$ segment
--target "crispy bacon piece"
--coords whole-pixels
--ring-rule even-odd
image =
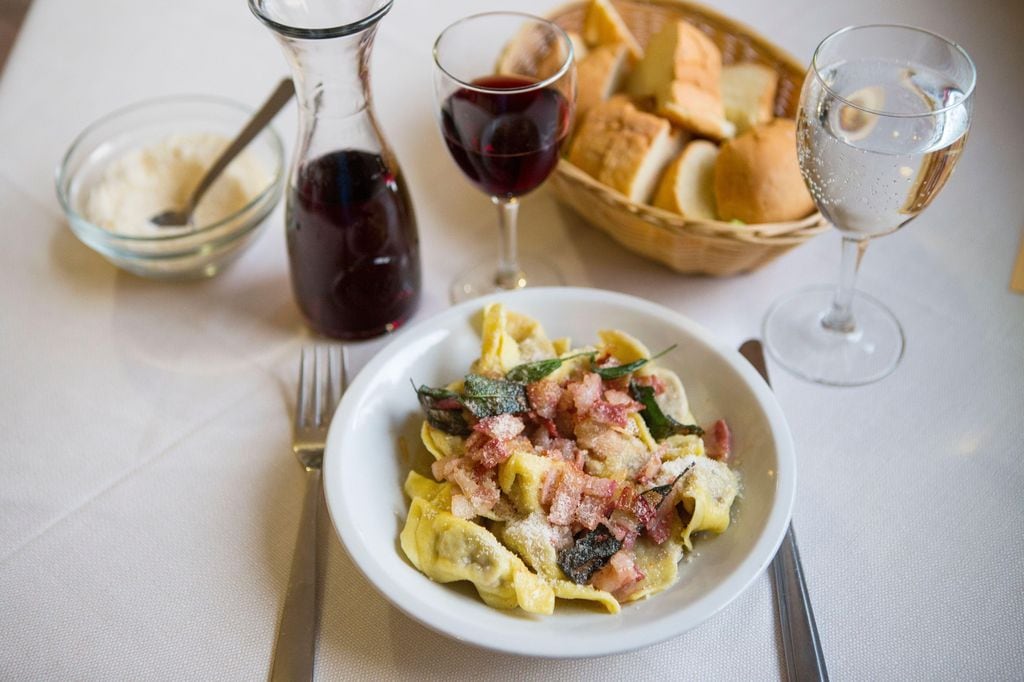
[[[614,405],[636,406],[637,411],[642,407],[640,404],[633,400],[629,394],[623,391],[615,389],[609,389],[604,391],[604,400],[608,403]]]
[[[571,468],[563,468],[559,477],[549,509],[548,519],[552,524],[561,525],[568,525],[573,522],[576,510],[580,502],[584,486],[584,474]]]
[[[552,437],[545,425],[542,423],[532,427],[529,434],[529,439],[535,448],[542,451],[543,450],[550,446]]]
[[[584,485],[584,492],[588,494],[607,499],[614,504],[615,494],[618,488],[618,484],[615,480],[586,475]]]
[[[634,499],[634,503],[632,509],[634,515],[639,525],[646,528],[656,517],[657,508],[651,503],[645,495],[637,495]]]
[[[584,474],[583,496],[576,511],[576,522],[589,530],[595,529],[597,525],[605,521],[610,513],[614,510],[618,483],[614,480],[597,477]]]
[[[603,387],[600,376],[595,373],[585,373],[579,381],[571,382],[566,386],[566,390],[572,398],[577,417],[581,417],[589,412],[594,403],[601,399]]]
[[[634,400],[625,392],[615,389],[604,390],[603,398],[593,402],[586,416],[595,422],[620,428],[624,428],[628,425],[629,415],[643,409],[642,405]]]
[[[645,577],[644,573],[636,566],[633,556],[628,552],[620,550],[613,555],[605,566],[595,573],[590,583],[594,588],[610,592],[615,596],[619,597],[627,595],[633,586]]]
[[[493,468],[505,461],[513,452],[524,449],[532,451],[533,447],[529,439],[520,435],[525,428],[524,422],[518,417],[508,414],[502,414],[482,419],[473,426],[473,433],[466,439],[466,457],[488,468]]]
[[[533,451],[532,443],[525,436],[517,436],[508,440],[488,440],[482,447],[474,449],[467,448],[467,456],[478,461],[486,468],[493,468],[504,462],[516,451]]]
[[[600,497],[584,493],[575,511],[575,519],[578,524],[588,530],[594,530],[598,525],[604,521],[611,505],[611,499]]]
[[[552,503],[559,480],[561,472],[554,469],[550,469],[544,474],[539,495],[539,500],[542,506],[549,508]]]
[[[664,495],[658,494],[651,490],[640,494],[632,487],[627,485],[620,488],[613,502],[613,509],[606,524],[615,537],[622,541],[625,548],[631,548],[640,533],[646,533],[656,544],[661,544],[670,537],[671,523],[671,516],[674,512],[678,498],[678,485],[674,486]]]
[[[634,546],[636,539],[639,535],[640,529],[635,516],[632,512],[621,508],[613,511],[609,516],[607,526],[613,535],[622,542],[623,548],[630,549]]]
[[[615,405],[602,401],[596,401],[587,415],[593,422],[615,427],[624,428],[628,425],[628,418],[629,412],[625,406],[619,405]]]
[[[660,452],[657,450],[652,452],[647,462],[644,466],[638,473],[636,477],[639,483],[647,483],[653,479],[657,474],[661,467],[662,463]]]
[[[567,462],[571,464],[579,471],[583,471],[583,465],[586,455],[586,451],[580,450],[574,440],[563,438],[554,438],[547,447],[543,449],[543,454],[553,459]]]
[[[675,511],[675,507],[678,500],[678,484],[672,488],[658,504],[654,516],[645,523],[644,528],[649,538],[655,543],[660,545],[670,537],[671,531],[671,516]]]
[[[541,380],[527,385],[526,390],[529,405],[536,414],[544,419],[553,420],[556,414],[556,410],[564,392],[563,388],[556,382],[549,380]]]
[[[713,425],[710,430],[712,437],[705,445],[706,453],[709,458],[724,462],[728,461],[731,455],[732,443],[731,432],[725,420],[719,419]]]
[[[655,395],[661,395],[667,389],[664,383],[656,374],[634,375],[633,376],[633,381],[637,384],[643,386],[649,386],[654,389]]]
[[[439,481],[450,480],[461,492],[462,496],[477,514],[491,510],[501,497],[496,478],[496,470],[480,466],[477,462],[467,457],[448,457],[434,462],[431,467],[434,478]],[[453,498],[453,513],[461,515],[469,512],[465,506],[455,500],[456,494]],[[457,513],[455,505],[459,505]]]
[[[592,531],[604,521],[614,508],[618,484],[613,480],[591,476],[575,468],[564,467],[558,472],[550,472],[543,482],[540,496],[542,504],[548,507],[548,519],[552,524],[564,526],[574,524]]]
[[[631,486],[625,485],[620,488],[614,502],[615,509],[621,509],[630,510],[632,508],[636,494],[635,489]]]
[[[487,417],[479,421],[473,426],[473,430],[479,433],[483,433],[490,438],[498,440],[508,440],[517,436],[525,429],[525,424],[520,418],[511,414],[499,414],[499,415]]]

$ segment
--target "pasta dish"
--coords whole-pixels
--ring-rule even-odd
[[[551,615],[557,599],[590,601],[616,614],[621,604],[646,598],[670,587],[679,578],[679,565],[703,532],[722,533],[729,527],[731,508],[739,490],[739,476],[730,468],[731,436],[724,419],[698,426],[679,376],[657,362],[674,348],[653,355],[642,342],[621,330],[602,330],[594,344],[574,348],[569,339],[549,339],[538,321],[494,303],[483,309],[480,354],[463,378],[443,387],[414,386],[425,415],[420,436],[433,461],[428,471],[410,471],[403,487],[411,501],[399,544],[412,565],[436,582],[470,581],[488,606]]]

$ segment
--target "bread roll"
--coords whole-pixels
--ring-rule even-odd
[[[643,58],[637,65],[629,80],[629,93],[635,97],[654,97],[670,83],[677,80],[692,83],[714,94],[718,93],[721,68],[721,55],[716,45],[701,31],[686,21],[681,20],[668,23],[650,39]]]
[[[668,121],[660,117],[640,111],[624,96],[616,96],[593,107],[584,119],[570,149],[569,161],[605,185],[620,192],[636,203],[646,203],[650,198],[664,166],[679,152],[681,140]]]
[[[654,97],[656,101],[656,112],[684,128],[717,140],[725,139],[734,133],[734,126],[726,120],[720,92],[721,53],[715,44],[699,29],[685,21],[679,20],[668,23],[651,38],[643,58],[630,77],[628,86],[630,94],[636,97]]]
[[[771,122],[755,126],[738,137],[723,144],[716,162],[714,183],[718,215],[721,220],[739,220],[750,224],[796,220],[809,215],[814,208],[814,203],[804,183],[797,161],[795,123],[792,119],[776,119]]]
[[[778,84],[778,75],[776,71],[762,64],[754,63],[741,63],[723,67],[721,74],[721,91],[726,118],[735,125],[738,132],[743,132],[753,126],[771,120],[774,112],[774,105]]]
[[[621,16],[608,0],[592,0],[587,10],[583,30],[583,38],[590,47],[615,44],[625,44],[631,58],[635,61],[643,58],[643,50]]]
[[[735,135],[735,126],[725,118],[722,100],[708,91],[688,82],[674,80],[659,96],[657,102],[657,112],[683,128],[718,141],[727,139]]]
[[[620,87],[625,76],[627,65],[627,47],[621,43],[598,47],[591,51],[577,66],[577,77],[578,91],[576,103],[576,112],[577,120],[581,120],[592,107],[610,98]]]
[[[683,151],[667,168],[660,182],[654,200],[654,206],[680,214],[689,219],[713,220],[717,218],[714,187],[715,165],[719,151],[717,145],[705,140],[695,140],[686,145]]]

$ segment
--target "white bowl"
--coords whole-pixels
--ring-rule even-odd
[[[344,546],[365,577],[393,604],[418,621],[460,641],[510,653],[548,657],[584,657],[616,653],[654,644],[693,628],[723,608],[752,583],[774,556],[788,525],[795,492],[795,459],[788,425],[768,386],[737,351],[724,345],[697,324],[664,307],[623,294],[580,288],[529,289],[468,301],[405,330],[369,362],[352,383],[331,425],[325,456],[325,492],[330,514]],[[501,300],[511,309],[537,318],[551,338],[570,336],[577,345],[596,340],[599,328],[619,328],[632,334],[654,350],[678,344],[678,348],[658,361],[681,376],[698,423],[726,418],[733,435],[735,468],[741,473],[742,492],[734,507],[733,522],[725,534],[698,540],[695,556],[682,562],[679,581],[665,592],[623,607],[617,616],[560,602],[550,617],[487,608],[471,588],[435,583],[416,570],[401,553],[397,541],[409,507],[401,488],[410,465],[398,444],[401,438],[410,450],[422,448],[418,435],[422,415],[410,379],[417,384],[442,385],[462,376],[479,353],[479,337],[472,320],[489,300]]]

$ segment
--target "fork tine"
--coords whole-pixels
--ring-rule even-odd
[[[334,376],[335,372],[333,359],[334,353],[331,351],[335,350],[331,344],[326,347],[326,362],[325,383],[324,412],[321,419],[322,423],[328,423],[332,415],[335,404],[335,383]]]
[[[347,356],[346,347],[342,346],[340,350],[340,374],[339,401],[341,396],[348,387],[348,383],[349,377],[348,378]]]
[[[323,379],[319,361],[319,348],[314,345],[312,350],[313,356],[313,379],[312,386],[313,410],[311,415],[311,423],[316,426],[320,425],[320,420],[322,412],[322,402]]]
[[[305,415],[308,405],[306,397],[305,374],[307,351],[307,347],[302,347],[300,357],[299,376],[297,389],[296,407],[294,421],[294,428],[299,428],[305,421]]]
[[[315,344],[301,348],[295,420],[295,430],[322,429],[329,424],[347,386],[347,359],[344,345],[337,344]]]

